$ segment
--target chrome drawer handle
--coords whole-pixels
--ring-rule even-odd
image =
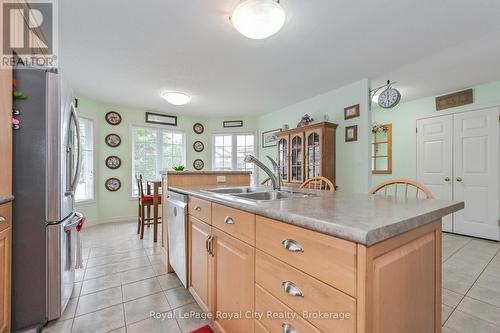
[[[232,217],[228,216],[226,216],[224,220],[224,223],[229,224],[234,224],[234,221]]]
[[[194,210],[195,209],[197,211],[201,211],[201,207],[199,206],[195,206]]]
[[[0,222],[5,222],[6,220],[6,218],[2,216],[0,216]]]
[[[282,329],[283,333],[299,333],[291,324],[284,322],[282,325]]]
[[[291,296],[304,297],[304,295],[303,293],[293,282],[289,281],[283,281],[282,284],[284,291]]]
[[[304,252],[304,251],[300,245],[293,240],[291,239],[286,239],[282,241],[283,248],[291,252]]]

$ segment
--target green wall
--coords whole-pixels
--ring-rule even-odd
[[[383,124],[392,123],[393,137],[393,166],[392,164],[393,173],[389,175],[373,175],[373,183],[376,184],[384,180],[394,178],[407,178],[416,179],[416,120],[418,119],[440,114],[448,114],[466,108],[473,108],[482,104],[500,102],[500,81],[483,84],[473,87],[474,101],[474,105],[469,105],[462,107],[439,112],[435,110],[435,96],[431,96],[402,103],[392,109],[386,110],[376,106],[373,109],[373,121]]]
[[[131,125],[152,125],[144,123],[145,110],[136,109],[104,103],[96,102],[84,97],[79,96],[78,112],[80,116],[89,118],[94,121],[94,177],[95,187],[94,200],[91,202],[77,203],[77,209],[86,215],[90,224],[129,220],[135,218],[137,214],[137,200],[131,197]],[[187,168],[192,170],[192,164],[195,159],[200,158],[205,162],[205,170],[211,170],[211,134],[215,132],[234,131],[245,131],[255,132],[257,122],[255,118],[226,118],[222,119],[178,116],[178,127],[164,126],[173,129],[184,131],[186,135],[186,160]],[[103,140],[108,133],[117,133],[122,139],[121,146],[114,148],[108,147]],[[115,177],[121,180],[122,188],[116,192],[110,192],[105,189],[104,182],[111,177]],[[111,155],[120,156],[122,162],[121,168],[115,170],[108,169],[105,165],[105,158]],[[118,111],[122,117],[122,122],[115,126],[110,125],[105,121],[104,116],[108,111]],[[222,120],[243,120],[245,126],[241,128],[224,129],[222,125]],[[195,152],[192,146],[195,140],[201,140],[205,145],[205,150],[200,153]],[[205,129],[204,133],[200,135],[193,133],[192,126],[197,122],[203,123]]]
[[[338,124],[336,135],[336,184],[344,191],[359,192],[366,193],[371,185],[371,175],[369,150],[370,146],[369,142],[371,123],[371,115],[368,101],[369,89],[368,80],[364,79],[359,81],[311,98],[259,117],[258,122],[260,139],[262,133],[269,130],[281,128],[283,124],[288,124],[291,128],[295,127],[303,115],[307,113],[313,117],[316,122],[324,121],[325,117],[331,122]],[[360,117],[344,121],[344,108],[356,104],[360,104]],[[345,142],[345,126],[358,125],[358,142]],[[276,158],[276,147],[260,149],[260,159],[264,161],[266,154]]]

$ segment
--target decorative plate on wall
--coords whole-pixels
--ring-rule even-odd
[[[118,147],[121,143],[121,139],[119,135],[115,134],[108,134],[105,139],[106,144],[111,147]]]
[[[201,159],[197,159],[193,162],[193,166],[195,170],[202,170],[204,167],[204,163]]]
[[[105,186],[107,190],[113,192],[118,191],[121,187],[121,182],[119,179],[115,178],[110,178],[105,181]]]
[[[204,126],[200,123],[196,123],[193,125],[193,129],[196,134],[202,134],[204,131]]]
[[[120,124],[122,120],[121,115],[117,112],[113,111],[109,111],[111,112],[106,113],[105,118],[108,124],[112,125],[116,125]]]
[[[197,152],[202,152],[204,150],[204,146],[203,142],[199,141],[195,141],[193,144],[193,149]]]
[[[119,157],[115,156],[110,156],[106,158],[105,163],[108,168],[113,169],[118,169],[121,165],[121,160]]]

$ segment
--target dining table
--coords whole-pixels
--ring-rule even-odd
[[[146,191],[148,195],[153,195],[153,224],[154,242],[157,242],[158,229],[159,219],[159,205],[161,205],[161,195],[160,188],[161,190],[162,181],[157,179],[152,179],[150,180],[146,180]]]

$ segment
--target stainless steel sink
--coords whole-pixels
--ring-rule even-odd
[[[316,194],[300,192],[284,191],[266,191],[264,192],[247,193],[241,194],[232,194],[233,196],[250,200],[257,201],[267,201],[284,199],[299,198],[311,197],[316,196]]]
[[[210,189],[204,190],[204,191],[212,193],[223,194],[233,194],[250,193],[260,191],[258,190],[260,189],[249,187],[234,187],[232,188],[222,188]]]

